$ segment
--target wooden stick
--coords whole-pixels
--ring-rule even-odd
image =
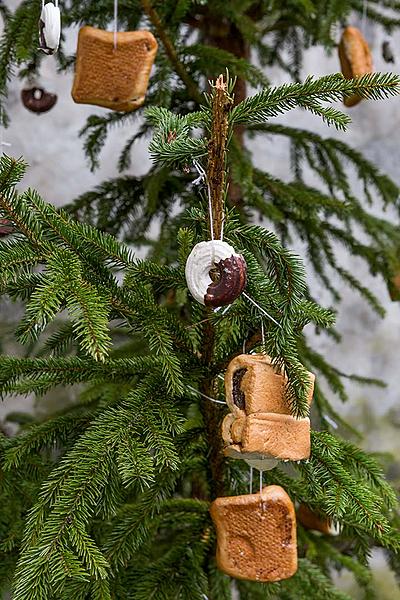
[[[220,75],[214,85],[212,105],[212,116],[211,133],[208,150],[207,181],[210,190],[214,239],[221,239],[222,226],[224,215],[224,200],[226,176],[225,162],[226,160],[226,149],[228,133],[228,116],[233,103],[232,98],[229,97],[227,83],[224,79],[223,75]]]

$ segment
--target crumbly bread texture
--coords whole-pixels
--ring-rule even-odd
[[[338,528],[334,526],[331,519],[318,515],[305,504],[301,504],[298,509],[297,514],[297,518],[300,523],[307,529],[314,530],[326,535],[330,535],[334,536],[339,534]]]
[[[230,497],[217,498],[212,504],[210,510],[217,534],[217,563],[220,570],[235,578],[263,582],[274,582],[289,578],[295,574],[297,569],[296,520],[294,506],[287,493],[279,486],[264,487],[261,493]]]
[[[76,103],[92,104],[124,112],[130,112],[140,107],[144,102],[151,70],[157,51],[157,42],[151,32],[143,30],[131,32],[117,32],[117,44],[114,48],[114,33],[94,28],[86,25],[79,32],[75,76],[72,92],[72,97]]]
[[[368,45],[360,30],[354,27],[346,27],[342,34],[338,49],[342,72],[345,78],[350,79],[360,77],[366,74],[373,72],[373,67],[372,56]],[[344,104],[349,107],[353,106],[359,103],[363,99],[358,95],[354,95],[344,98]]]
[[[285,460],[297,461],[309,458],[310,454],[310,423],[309,418],[297,419],[289,415],[280,415],[272,413],[264,413],[247,417],[242,433],[241,442],[242,452],[257,452],[264,456]]]
[[[225,374],[226,401],[234,415],[243,417],[250,414],[259,413],[276,413],[290,415],[290,408],[287,402],[285,393],[287,380],[284,374],[278,373],[272,364],[272,359],[266,354],[243,354],[234,358],[229,364]],[[310,384],[308,399],[310,405],[312,401],[315,377],[312,373],[308,373]]]
[[[296,461],[310,458],[310,422],[308,418],[298,419],[292,416],[285,395],[287,381],[285,375],[276,372],[269,356],[259,354],[257,355],[240,355],[233,359],[228,367],[225,377],[226,400],[232,412],[225,417],[222,426],[222,436],[225,443],[224,454],[232,458],[241,458],[252,464],[256,461],[269,459],[290,460]],[[309,373],[310,386],[308,398],[311,405],[315,378],[313,374]],[[277,464],[270,461],[265,463],[271,468]]]

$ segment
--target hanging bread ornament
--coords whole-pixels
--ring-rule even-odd
[[[39,114],[49,111],[56,104],[57,100],[57,95],[47,92],[43,88],[34,86],[31,88],[26,88],[21,91],[21,99],[24,106],[29,110],[34,113]]]
[[[51,2],[45,4],[45,0],[42,0],[42,9],[39,21],[39,49],[49,55],[51,55],[57,52],[59,46],[61,31],[61,19],[60,10],[58,4],[58,0],[55,0],[55,5]]]
[[[346,79],[351,79],[360,77],[373,72],[372,56],[368,45],[360,30],[354,27],[346,27],[342,34],[338,49],[341,66],[341,71]],[[362,99],[359,95],[355,94],[344,98],[344,103],[347,107],[351,107],[359,103]]]
[[[242,292],[246,286],[247,276],[247,268],[245,260],[242,255],[236,253],[233,247],[227,243],[219,240],[213,240],[197,243],[187,259],[185,271],[186,280],[190,293],[199,303],[211,307],[219,307],[232,303]],[[213,281],[210,272],[217,270],[217,280]]]
[[[79,30],[75,77],[72,92],[73,100],[77,103],[92,104],[123,112],[130,112],[140,107],[144,102],[151,70],[157,51],[157,41],[150,31],[118,32],[110,32],[86,26]]]
[[[296,520],[294,506],[287,493],[279,486],[267,486],[260,493],[238,496],[217,498],[211,505],[210,512],[217,532],[217,564],[220,570],[234,578],[263,582],[274,582],[289,578],[295,574],[297,569]]]
[[[222,426],[222,436],[225,443],[225,456],[245,460],[249,465],[261,470],[267,470],[275,467],[278,460],[286,460],[297,461],[310,458],[310,418],[296,418],[292,416],[286,398],[287,377],[282,373],[277,373],[270,357],[262,354],[249,355],[245,354],[235,357],[229,364],[225,374],[226,401],[232,412],[225,417]],[[312,373],[308,373],[310,382],[308,397],[308,403],[311,404],[315,377]]]
[[[327,535],[335,536],[339,535],[340,531],[339,527],[333,524],[332,520],[327,517],[320,516],[312,510],[305,504],[301,504],[297,512],[297,517],[298,521],[302,524],[304,528],[320,532],[321,533]]]

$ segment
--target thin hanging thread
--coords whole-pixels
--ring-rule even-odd
[[[263,472],[264,471],[260,470],[259,475],[259,488],[260,494],[262,493],[263,481]]]
[[[196,161],[193,161],[194,166],[200,177],[193,182],[195,185],[201,182],[204,182],[207,188],[208,204],[209,215],[210,225],[210,232],[211,240],[214,241],[214,227],[212,205],[211,190],[208,182],[206,173],[202,166]],[[221,240],[223,240],[223,225],[222,223],[221,236]]]
[[[190,390],[210,401],[214,403],[221,404],[225,405],[226,407],[226,402],[217,400],[206,395],[195,388],[189,385],[185,386]]]
[[[361,25],[361,29],[363,34],[365,35],[366,26],[367,16],[367,0],[363,0],[363,8]]]
[[[261,320],[261,331],[262,343],[264,349],[265,347],[265,340],[264,323],[262,318]]]
[[[277,321],[266,311],[247,294],[248,293],[243,292],[242,295],[247,299],[255,306],[257,307],[260,312],[266,316],[281,328],[282,328],[281,324]]]
[[[118,23],[118,0],[114,0],[114,50],[118,49],[117,48],[117,43]]]
[[[250,494],[252,494],[253,489],[253,468],[254,467],[250,466],[250,472],[249,476],[250,482],[249,489],[250,487]]]

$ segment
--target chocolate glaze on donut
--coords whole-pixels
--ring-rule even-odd
[[[218,307],[230,304],[240,295],[246,286],[247,278],[247,265],[242,255],[234,255],[215,264],[215,267],[219,274],[218,280],[210,284],[204,299],[205,306]]]
[[[57,95],[47,92],[42,88],[37,87],[33,87],[28,89],[23,89],[21,92],[21,98],[24,105],[27,109],[38,114],[46,112],[50,110],[56,104],[57,100]]]

